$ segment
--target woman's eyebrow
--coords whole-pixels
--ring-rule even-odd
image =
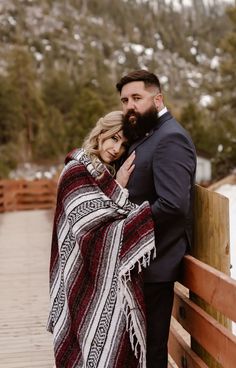
[[[118,131],[115,135],[116,137],[116,135],[121,139],[122,139],[121,135],[119,135]]]

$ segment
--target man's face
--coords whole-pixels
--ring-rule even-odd
[[[123,108],[124,116],[123,128],[125,136],[127,137],[130,143],[136,140],[141,138],[154,127],[157,123],[157,115],[158,109],[163,107],[163,103],[162,96],[156,87],[145,88],[145,85],[143,81],[135,81],[124,85],[121,91],[121,100]]]
[[[132,124],[132,120],[136,120],[135,117],[135,112],[141,115],[147,111],[151,108],[155,107],[154,97],[159,91],[155,91],[146,89],[143,81],[135,81],[127,84],[123,86],[120,97],[123,109],[124,115],[129,115],[129,119]]]

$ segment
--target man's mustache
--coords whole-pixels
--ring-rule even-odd
[[[127,118],[131,125],[135,125],[137,121],[138,116],[139,118],[139,113],[135,112],[135,110],[131,109],[129,110],[128,110],[125,116]]]

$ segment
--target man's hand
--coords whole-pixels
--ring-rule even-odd
[[[126,160],[117,172],[116,177],[117,182],[123,187],[125,188],[128,182],[130,175],[134,169],[135,165],[133,162],[135,158],[135,151],[132,152],[132,153]]]

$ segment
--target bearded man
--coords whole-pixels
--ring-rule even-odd
[[[147,368],[168,368],[168,351],[167,347],[174,292],[174,282],[178,279],[182,258],[191,247],[192,229],[193,193],[195,180],[196,162],[196,154],[194,145],[189,135],[165,107],[159,79],[156,75],[145,70],[137,70],[122,77],[115,87],[119,92],[124,114],[124,134],[131,143],[129,153],[135,152],[135,168],[131,175],[127,186],[129,193],[129,199],[136,204],[140,204],[145,201],[149,201],[155,223],[155,240],[157,257],[144,272],[144,292],[147,320]]]

